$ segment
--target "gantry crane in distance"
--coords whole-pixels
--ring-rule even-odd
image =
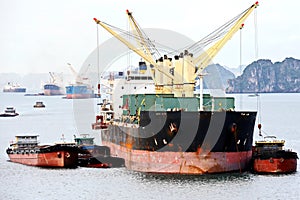
[[[127,10],[126,12],[128,16],[131,26],[135,31],[132,33],[120,29],[94,18],[94,21],[101,26],[124,44],[130,49],[136,53],[141,57],[151,66],[153,79],[155,83],[156,93],[173,93],[175,97],[194,97],[194,89],[195,79],[198,75],[202,79],[202,72],[212,61],[212,60],[237,31],[243,27],[244,22],[258,5],[257,1],[241,13],[196,43],[188,47],[182,52],[174,56],[174,62],[166,55],[155,60],[155,55],[157,55],[157,51],[151,41],[139,26],[135,19],[133,18],[132,13]],[[132,37],[137,41],[138,45],[134,45],[119,33],[127,34],[125,35]],[[202,99],[202,91],[200,91],[200,102]],[[199,55],[194,57],[199,51],[203,51]],[[203,49],[207,47],[207,51]]]

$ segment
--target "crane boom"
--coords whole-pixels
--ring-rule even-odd
[[[52,82],[56,82],[54,81],[56,80],[52,72],[49,72],[50,75],[52,79]]]
[[[158,64],[151,58],[146,54],[144,52],[142,49],[137,48],[132,44],[114,31],[108,26],[106,24],[95,18],[94,17],[94,21],[98,24],[101,25],[101,26],[115,37],[124,44],[130,49],[136,53],[148,62],[156,69],[160,72],[162,73],[169,78],[174,79],[174,76],[171,74],[170,74],[168,70],[164,69],[164,67],[158,66]]]
[[[208,65],[217,54],[222,48],[232,37],[243,25],[244,22],[252,12],[258,6],[258,2],[256,2],[248,8],[245,12],[237,21],[231,28],[223,38],[222,38],[206,51],[196,58],[193,61],[195,65],[198,64],[198,69],[196,73],[195,72],[195,77],[201,74],[201,73]]]
[[[79,75],[75,70],[71,64],[69,63],[66,64],[69,66],[69,67],[71,71],[72,72],[75,79],[75,82],[78,83],[82,83],[82,79]]]
[[[132,14],[133,13],[128,11],[130,10],[126,10],[127,15],[131,26],[134,32],[136,32],[138,36],[137,42],[140,46],[140,48],[144,50],[145,55],[148,56],[149,59],[152,59],[153,62],[155,62],[152,57],[152,55],[150,49],[150,48],[142,31],[138,25],[135,19],[133,18]]]
[[[153,47],[149,40],[142,31],[134,18],[133,19],[132,13],[127,10],[127,14],[132,28],[135,32],[134,36],[140,48],[138,48],[122,36],[113,30],[111,26],[95,18],[93,19],[97,24],[102,26],[106,30],[151,65],[153,66],[152,76],[155,83],[157,93],[172,93],[178,97],[194,97],[194,86],[196,77],[198,76],[202,77],[202,72],[219,52],[224,46],[241,27],[244,22],[258,5],[258,1],[243,12],[221,27],[197,43],[194,44],[188,49],[193,51],[191,53],[187,50],[174,57],[174,61],[166,55],[155,60],[151,51]],[[195,58],[193,48],[196,51],[203,46],[207,46],[213,44],[212,46]]]

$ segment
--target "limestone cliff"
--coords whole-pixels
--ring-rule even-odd
[[[286,58],[284,61],[280,62],[273,63],[269,60],[259,60],[252,63],[245,68],[242,75],[234,79],[228,79],[228,86],[226,90],[227,93],[291,93],[300,92],[300,60],[292,58]]]

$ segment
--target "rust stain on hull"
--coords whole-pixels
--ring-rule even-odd
[[[211,152],[207,154],[198,154],[194,152],[154,152],[139,150],[135,150],[120,146],[109,142],[103,141],[103,145],[109,146],[111,149],[111,155],[120,157],[125,159],[125,166],[130,170],[142,172],[153,173],[178,174],[196,174],[219,173],[235,171],[244,171],[250,163],[252,155],[252,151],[238,152]]]

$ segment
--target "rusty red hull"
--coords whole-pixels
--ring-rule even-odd
[[[33,166],[44,167],[50,167],[57,168],[55,167],[62,168],[72,168],[77,166],[78,159],[78,155],[77,151],[66,151],[60,150],[62,151],[55,151],[47,153],[16,153],[18,154],[13,153],[9,153],[8,155],[10,159],[11,162],[19,163],[21,164]]]
[[[297,159],[295,158],[274,158],[264,159],[256,158],[258,159],[254,159],[253,168],[256,173],[291,173],[296,172],[297,168]]]
[[[207,153],[195,152],[159,152],[153,151],[135,150],[126,148],[116,144],[104,141],[103,144],[111,148],[111,154],[121,158],[125,159],[125,166],[130,170],[142,172],[154,173],[173,174],[198,174],[219,173],[239,171],[243,171],[247,169],[251,161],[252,151],[236,152],[211,152]]]

